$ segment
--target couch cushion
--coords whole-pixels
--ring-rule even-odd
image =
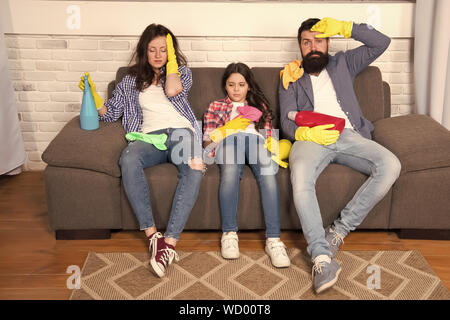
[[[48,165],[45,169],[44,173],[48,212],[50,226],[52,230],[89,229],[121,229],[122,223],[120,205],[120,201],[121,179],[105,174],[88,170],[57,167]]]
[[[395,117],[380,120],[374,123],[373,139],[394,153],[399,159],[402,165],[402,172],[406,172],[450,166],[450,132],[437,122],[428,116],[415,114]]]
[[[356,76],[354,82],[354,91],[363,114],[366,119],[372,122],[382,119],[385,117],[384,91],[381,73],[378,67],[373,66],[369,66]]]
[[[354,90],[364,115],[369,121],[375,121],[386,117],[390,112],[390,102],[388,106],[384,101],[385,92],[388,88],[383,87],[388,84],[383,84],[379,68],[375,66],[369,66],[356,76],[354,83]],[[222,76],[226,67],[191,67],[193,84],[189,94],[189,101],[197,119],[202,119],[204,113],[211,102],[225,96],[221,83]],[[251,68],[256,80],[267,98],[273,111],[275,118],[273,124],[275,128],[279,128],[279,118],[278,87],[280,79],[279,74],[283,66],[278,67],[255,67]],[[116,74],[116,80],[110,83],[108,90],[109,97],[116,83],[119,83],[128,71],[128,67],[120,67]]]
[[[188,99],[193,110],[197,118],[203,120],[203,116],[209,105],[213,101],[225,97],[225,94],[221,86],[221,81],[225,68],[201,67],[203,68],[191,68],[192,72],[193,83],[189,95]]]
[[[368,177],[348,167],[336,164],[330,164],[318,178],[316,189],[324,227],[328,226],[339,216],[340,212],[351,199]],[[217,164],[209,165],[205,176],[202,181],[198,197],[185,226],[184,230],[203,230],[207,229],[216,230],[221,228],[221,223],[219,199],[220,170]],[[144,169],[150,190],[150,196],[155,223],[158,229],[165,229],[169,219],[173,198],[178,182],[176,165],[166,163]],[[239,230],[265,229],[265,225],[260,193],[258,185],[250,167],[245,165],[240,183],[239,199],[237,219]],[[280,197],[280,211],[281,229],[286,230],[298,230],[301,226],[293,200],[289,169],[280,168],[277,175]],[[373,208],[360,227],[369,229],[388,228],[391,197],[391,190],[387,195]],[[138,229],[139,225],[130,205],[126,195],[122,188],[121,194],[122,218],[123,229]]]
[[[120,177],[121,175],[118,163],[122,151],[126,146],[125,133],[120,121],[110,123],[100,122],[99,130],[88,131],[80,129],[80,123],[79,116],[77,116],[69,121],[55,138],[50,143],[42,155],[42,160],[51,166],[78,168],[102,172],[115,177]]]
[[[279,119],[280,111],[278,99],[278,88],[280,80],[279,76],[281,68],[273,67],[255,67],[251,69],[261,89],[268,100],[271,109],[274,117],[274,119],[272,123],[275,128],[280,128],[280,124]]]
[[[450,229],[449,209],[450,205],[450,167],[410,172],[401,175],[394,185],[390,218],[389,228],[394,229]]]

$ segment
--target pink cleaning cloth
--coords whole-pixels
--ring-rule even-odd
[[[262,112],[258,109],[254,107],[250,106],[243,106],[241,107],[237,107],[237,111],[240,113],[243,118],[246,118],[252,121],[253,122],[258,122],[262,114]]]

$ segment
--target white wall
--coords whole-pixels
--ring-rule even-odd
[[[191,66],[225,66],[232,61],[241,61],[251,66],[265,66],[280,67],[299,56],[296,34],[300,22],[310,16],[320,16],[324,11],[334,17],[361,22],[377,22],[370,12],[380,12],[381,30],[392,38],[391,46],[374,64],[381,68],[383,79],[390,84],[392,92],[392,115],[410,114],[414,101],[412,66],[413,31],[413,4],[366,3],[276,3],[269,8],[266,3],[255,2],[247,3],[228,2],[208,4],[197,2],[168,5],[174,10],[198,12],[182,20],[181,15],[170,18],[166,10],[161,9],[162,3],[136,2],[131,3],[89,1],[49,1],[1,0],[1,21],[5,24],[10,73],[14,86],[22,131],[29,160],[26,165],[27,170],[42,170],[45,166],[40,158],[47,145],[65,124],[69,120],[79,113],[82,94],[76,85],[85,70],[91,73],[101,96],[106,97],[107,84],[114,79],[117,68],[127,64],[141,32],[151,22],[163,23],[176,34]],[[68,30],[66,21],[71,15],[64,10],[73,3],[81,8],[81,24],[79,30]],[[242,19],[231,28],[225,27],[225,22],[231,19],[222,14],[227,10],[232,12],[245,8],[242,17],[253,16],[257,11],[264,18],[254,20]],[[331,53],[352,48],[361,44],[351,39],[332,39]],[[204,19],[206,7],[213,8],[223,15],[216,15],[214,24]],[[102,13],[101,17],[92,15],[89,19],[86,12]],[[289,9],[285,15],[281,13],[281,8]],[[7,18],[5,12],[11,13]]]
[[[0,10],[5,33],[36,34],[55,34],[110,35],[139,35],[148,24],[155,21],[168,26],[178,36],[253,36],[286,37],[295,36],[300,22],[310,17],[322,17],[331,16],[339,19],[370,23],[391,37],[411,37],[413,32],[414,3],[362,2],[355,1],[335,3],[326,1],[306,2],[259,1],[247,2],[228,1],[220,2],[169,2],[95,1],[48,1],[26,0],[1,0],[4,7],[10,9]],[[79,16],[79,24],[72,23]]]

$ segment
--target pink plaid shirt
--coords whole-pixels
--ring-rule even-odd
[[[211,141],[209,133],[215,129],[224,125],[229,121],[233,106],[231,99],[227,96],[226,98],[214,101],[209,106],[207,110],[204,114],[203,125],[203,141]],[[271,136],[271,131],[272,127],[271,120],[267,120],[265,124],[264,129],[266,129],[266,135],[267,137]]]

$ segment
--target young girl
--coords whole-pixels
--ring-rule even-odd
[[[265,251],[270,257],[272,264],[277,267],[288,267],[290,262],[283,243],[280,239],[280,201],[276,173],[279,165],[271,160],[271,154],[265,147],[265,138],[258,130],[264,128],[270,137],[272,126],[271,127],[272,114],[267,100],[257,84],[251,71],[248,66],[242,63],[233,63],[227,66],[222,79],[222,85],[227,96],[223,99],[212,102],[204,115],[204,147],[219,140],[217,136],[224,137],[212,152],[216,162],[220,167],[221,177],[219,189],[219,198],[222,222],[221,255],[227,259],[235,259],[239,257],[237,226],[237,213],[240,181],[245,162],[250,166],[259,186],[263,207],[266,226],[266,242]],[[260,112],[259,120],[253,122],[243,117],[240,110],[249,106],[257,108]],[[233,156],[237,154],[237,162]]]
[[[178,256],[174,248],[197,198],[204,168],[201,143],[202,133],[187,99],[192,83],[192,72],[186,65],[186,60],[179,49],[177,40],[170,30],[161,25],[151,24],[145,30],[140,38],[134,55],[135,63],[113,92],[113,97],[104,103],[95,91],[95,87],[91,86],[101,121],[112,122],[122,117],[122,124],[127,134],[127,139],[130,133],[135,137],[144,136],[142,140],[131,141],[123,151],[119,162],[121,169],[123,185],[127,196],[140,225],[140,230],[144,231],[150,242],[149,246],[151,267],[159,277],[164,277],[167,268]],[[145,168],[170,161],[178,166],[179,179],[172,205],[170,216],[164,236],[157,231],[154,223],[149,195],[150,191],[144,171]],[[195,150],[191,155],[183,154],[181,159],[173,149],[180,150],[178,143],[183,143],[183,151]],[[157,143],[145,142],[146,137],[160,138]]]

